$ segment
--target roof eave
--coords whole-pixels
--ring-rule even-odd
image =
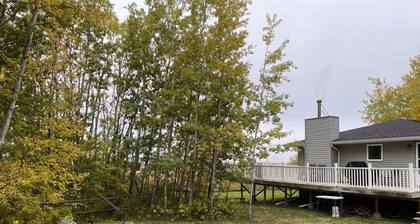
[[[337,145],[355,144],[372,143],[376,143],[393,142],[412,141],[420,141],[420,136],[408,136],[410,137],[405,137],[387,138],[382,138],[370,139],[352,140],[337,140],[332,142],[332,144]]]

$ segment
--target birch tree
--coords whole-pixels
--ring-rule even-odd
[[[249,131],[250,141],[250,161],[251,166],[250,170],[251,178],[249,209],[249,219],[252,220],[252,207],[254,191],[254,174],[253,169],[257,158],[264,158],[268,156],[269,152],[277,152],[282,149],[277,141],[287,135],[282,129],[281,116],[283,111],[292,105],[288,100],[288,95],[284,93],[279,93],[278,88],[281,84],[288,81],[284,74],[294,68],[293,62],[285,59],[285,49],[288,43],[288,40],[282,42],[279,47],[272,49],[275,39],[275,30],[281,21],[276,15],[272,16],[267,15],[267,26],[262,30],[264,31],[263,40],[265,44],[265,56],[260,71],[258,82],[251,85],[249,98],[247,104],[247,110],[250,121]],[[268,128],[262,127],[267,124]]]
[[[40,9],[40,3],[36,2],[28,6],[31,8],[31,16],[30,22],[26,30],[26,39],[23,50],[21,58],[19,65],[19,68],[16,74],[11,97],[10,101],[7,103],[6,110],[5,114],[3,115],[2,122],[0,128],[0,151],[5,142],[5,141],[12,117],[15,108],[18,95],[20,92],[22,81],[26,68],[30,54],[31,50],[34,30],[36,25],[38,16]],[[6,8],[6,1],[3,7]],[[3,18],[5,13],[3,9]]]

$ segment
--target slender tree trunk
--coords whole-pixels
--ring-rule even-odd
[[[229,198],[229,193],[232,180],[230,178],[229,180],[225,196],[225,203],[227,203]],[[235,159],[233,162],[232,171],[235,167]]]
[[[195,115],[195,125],[196,125],[194,133],[194,147],[192,153],[192,160],[191,173],[189,185],[189,192],[188,205],[191,206],[193,202],[195,182],[197,157],[197,152],[196,148],[198,145],[198,132],[197,130],[199,125],[198,110],[200,102],[200,97],[201,93],[200,92],[202,88],[202,84],[200,78],[200,71],[196,71],[196,80],[197,80],[195,88],[197,92],[196,96]],[[204,37],[203,36],[205,29],[205,25],[207,21],[207,16],[206,12],[207,6],[207,2],[204,1],[204,4],[201,6],[204,14],[203,20],[201,21],[202,23],[200,30],[200,36]]]
[[[142,128],[141,126],[138,130],[138,134],[136,144],[134,155],[134,162],[132,165],[130,176],[130,181],[129,190],[130,194],[135,195],[137,192],[137,176],[136,172],[139,168],[138,166],[140,159],[140,152],[144,135],[144,134],[141,133],[146,131],[147,130],[142,130]],[[143,187],[140,189],[143,190]]]
[[[174,174],[174,178],[172,182],[173,183],[172,194],[171,193],[172,198],[177,198],[178,194],[177,193],[177,189],[179,181],[180,175],[179,168],[176,168]]]
[[[253,133],[254,133],[252,144],[252,159],[250,177],[251,178],[250,195],[248,214],[248,217],[251,222],[252,220],[252,204],[254,200],[253,196],[255,191],[254,186],[254,168],[256,161],[256,157],[255,152],[256,154],[257,140],[258,134],[260,127],[261,122],[259,121],[258,121],[255,128]],[[264,63],[261,71],[263,72],[260,76],[260,80],[262,79],[264,75],[264,71],[266,70],[268,53],[269,53],[269,45],[266,45],[264,60]],[[262,86],[258,97],[259,97],[259,103],[261,104],[265,91],[264,86]],[[263,105],[259,105],[260,111],[263,106]]]
[[[194,197],[194,193],[195,187],[194,189],[195,181],[195,174],[197,169],[196,165],[197,159],[197,153],[195,149],[194,148],[192,153],[193,153],[191,161],[192,162],[191,167],[191,173],[189,185],[188,200],[188,206],[191,206],[193,202]],[[194,147],[196,147],[195,145]]]
[[[98,129],[100,114],[101,109],[100,107],[102,99],[100,96],[100,92],[101,90],[99,87],[97,94],[98,94],[97,98],[99,99],[97,100],[95,100],[95,107],[96,113],[95,117],[92,122],[93,123],[94,123],[93,133],[94,135],[94,141],[95,159],[97,158],[98,150]]]
[[[200,166],[200,168],[195,170],[198,170],[198,174],[196,176],[196,191],[195,189],[196,194],[195,194],[196,196],[201,194],[203,192],[202,187],[203,187],[202,182],[203,179],[205,179],[204,169],[205,163],[205,159],[203,154],[203,158],[201,160],[197,160],[197,164],[201,165]],[[206,190],[207,185],[205,185],[204,187]],[[209,181],[207,180],[204,182],[206,183]]]
[[[171,120],[169,130],[169,134],[168,145],[167,150],[168,156],[171,156],[172,150],[173,131],[174,125],[174,120],[172,117]],[[168,205],[168,194],[167,189],[168,175],[167,171],[165,171],[164,180],[164,209],[167,209]]]
[[[150,201],[150,205],[152,208],[155,204],[156,192],[158,187],[158,183],[160,178],[160,173],[159,166],[157,166],[157,167],[153,176],[154,176],[154,183],[153,181],[151,196]],[[158,140],[159,142],[157,148],[155,160],[159,163],[160,157],[161,144],[162,132],[162,127],[159,128]]]
[[[252,220],[252,206],[254,199],[254,190],[255,192],[254,185],[254,169],[256,157],[255,155],[256,151],[256,142],[258,134],[259,126],[259,124],[255,127],[253,140],[252,149],[252,159],[250,173],[251,184],[250,189],[250,194],[249,205],[248,216],[249,220]]]
[[[92,74],[89,74],[86,86],[87,88],[85,107],[83,118],[83,126],[82,135],[82,139],[85,139],[86,136],[85,135],[88,127],[89,117],[89,104],[91,100],[91,95],[92,87],[91,89],[92,81]],[[83,92],[82,93],[83,95]]]
[[[210,170],[209,184],[208,187],[208,206],[211,210],[213,208],[214,204],[214,195],[215,181],[216,167],[218,154],[217,150],[213,145],[212,154],[212,158]]]
[[[192,149],[191,168],[190,178],[189,183],[189,188],[188,205],[191,206],[193,202],[194,193],[195,187],[195,180],[196,172],[197,166],[196,168],[197,158],[197,152],[196,148],[198,145],[198,131],[197,131],[199,123],[198,112],[198,107],[200,99],[200,95],[201,94],[197,93],[196,98],[196,102],[194,114],[195,120],[195,127],[196,125],[194,132],[194,145]],[[198,77],[197,80],[199,80]]]
[[[167,157],[170,158],[172,157],[172,143],[173,139],[174,119],[174,114],[173,116],[171,112],[170,114],[169,135],[167,146]],[[164,206],[163,204],[164,209],[168,209],[168,194],[167,190],[168,186],[168,179],[169,173],[168,175],[168,170],[165,170],[164,179],[164,194],[163,192]],[[174,87],[175,76],[173,73],[170,79],[170,88],[172,95],[173,93]],[[168,62],[166,69],[166,76],[169,77],[170,73],[171,59],[169,59]],[[173,94],[171,98],[170,101],[170,106],[174,105],[174,98]]]
[[[146,131],[146,129],[143,130],[142,122],[141,119],[143,119],[145,103],[145,99],[141,99],[140,108],[136,107],[135,111],[136,111],[135,117],[140,109],[140,122],[139,122],[137,139],[138,139],[136,144],[135,153],[134,163],[131,170],[129,191],[131,194],[135,194],[133,190],[137,189],[136,178],[137,180],[136,170],[137,172],[137,166],[139,162],[140,156],[140,150],[142,145],[142,141],[141,141]],[[144,87],[140,87],[140,92],[142,92]],[[145,83],[145,77],[143,77],[142,82]],[[143,187],[142,186],[141,191],[143,191]],[[133,120],[133,123],[135,123],[135,120]],[[134,185],[136,188],[134,189],[133,188]]]
[[[33,35],[39,12],[39,7],[36,3],[32,14],[31,22],[27,30],[27,36],[28,38],[25,44],[24,50],[19,67],[19,68],[14,85],[12,96],[11,100],[7,106],[6,112],[4,116],[3,121],[0,128],[0,151],[4,144],[6,137],[10,124],[13,112],[15,108],[18,95],[20,91],[22,81],[26,68],[32,44],[33,39]]]
[[[150,207],[154,207],[156,200],[156,193],[158,186],[159,179],[160,177],[159,170],[157,170],[154,172],[153,179],[152,190],[150,194],[151,195],[150,198]]]
[[[150,187],[149,180],[150,176],[148,175],[143,174],[142,177],[145,180],[142,180],[142,185],[140,199],[143,200],[145,194],[149,194],[149,185]],[[146,169],[149,165],[151,159],[153,147],[153,142],[151,139],[149,142],[148,149],[144,154],[144,169]],[[153,123],[150,132],[150,136],[155,136],[156,132],[156,125],[154,124]]]
[[[3,0],[3,6],[5,6],[1,9],[0,14],[0,34],[1,34],[3,27],[3,26],[6,22],[6,13],[7,7],[6,3],[7,5],[7,0]]]
[[[182,203],[182,201],[184,197],[184,172],[181,171],[179,182],[178,189],[178,205],[181,205]]]
[[[214,196],[216,173],[218,157],[218,153],[217,149],[213,143],[212,146],[212,159],[210,169],[210,175],[208,189],[208,205],[210,209],[212,209],[214,205]],[[218,105],[217,116],[216,118],[214,127],[215,129],[223,127],[223,122],[221,122],[222,102],[221,96],[219,94],[217,101]],[[223,88],[224,84],[223,73],[220,77],[220,83],[223,90]]]
[[[134,159],[131,170],[130,177],[129,192],[131,195],[135,195],[137,192],[137,180],[136,182],[137,177],[136,172],[138,169],[139,160],[140,154],[141,140],[141,136],[138,136],[137,143],[136,141],[136,146],[134,154]]]
[[[184,185],[185,179],[188,180],[188,176],[187,178],[185,178],[185,174],[184,169],[181,169],[180,172],[180,176],[179,191],[179,197],[178,204],[180,205],[182,202],[184,195]],[[188,144],[189,140],[187,139],[186,138],[184,148],[185,146],[184,153],[184,164],[187,164],[188,152]]]
[[[164,190],[163,201],[164,199],[163,204],[163,208],[166,209],[168,208],[168,194],[167,192],[168,188],[167,190],[168,180],[168,175],[166,172],[164,175],[164,185],[163,192]]]

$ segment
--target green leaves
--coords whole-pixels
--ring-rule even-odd
[[[416,56],[411,61],[411,70],[409,73],[402,77],[403,81],[400,85],[392,86],[385,81],[378,78],[370,78],[370,80],[375,86],[373,91],[367,94],[367,99],[364,100],[365,107],[363,111],[362,110],[364,120],[371,123],[376,123],[403,118],[420,120],[420,114],[420,56]]]
[[[0,165],[9,171],[10,175],[0,174],[0,180],[9,186],[6,191],[0,190],[0,210],[5,211],[0,216],[9,217],[31,223],[40,223],[51,222],[55,214],[66,215],[71,211],[66,210],[67,214],[61,214],[60,208],[54,206],[60,201],[78,193],[80,184],[85,176],[84,170],[79,169],[77,162],[86,151],[82,151],[85,143],[83,133],[86,127],[82,124],[94,124],[102,118],[91,112],[91,107],[100,110],[106,87],[108,83],[104,74],[110,75],[112,65],[108,54],[112,54],[112,36],[110,30],[117,23],[111,12],[109,1],[35,1],[40,3],[40,14],[34,30],[34,43],[22,84],[22,90],[19,95],[5,147],[0,152]],[[24,38],[23,31],[30,24],[26,21],[30,18],[28,9],[33,7],[33,1],[13,1],[7,5],[18,10],[18,16],[10,18],[7,26],[0,30],[0,38],[9,44],[0,46],[2,54],[0,61],[0,71],[4,80],[0,80],[1,92],[0,115],[3,119],[3,111],[9,100],[19,60]],[[81,117],[95,117],[94,121],[82,122]],[[83,106],[89,107],[85,115],[81,115]],[[86,80],[85,73],[89,73],[90,79]],[[93,127],[92,134],[96,135]],[[100,89],[94,92],[93,88]]]
[[[240,177],[244,172],[233,171],[225,162],[237,161],[242,169],[253,157],[255,148],[259,157],[267,157],[269,152],[281,150],[272,143],[288,134],[282,131],[281,114],[291,105],[286,94],[278,92],[279,85],[287,81],[285,73],[295,66],[285,59],[284,51],[288,41],[274,49],[275,30],[281,21],[275,16],[268,16],[263,38],[266,44],[267,52],[258,82],[250,82],[249,65],[244,59],[251,52],[246,40],[248,33],[246,29],[248,0],[223,0],[201,1],[195,0],[145,1],[145,9],[133,4],[129,6],[129,16],[125,22],[118,23],[109,0],[79,1],[42,1],[39,25],[35,28],[33,53],[29,61],[6,147],[0,153],[0,168],[9,174],[0,176],[0,184],[7,183],[7,191],[0,190],[0,214],[24,220],[24,216],[42,220],[50,214],[62,214],[60,208],[51,206],[42,211],[40,204],[44,201],[55,203],[66,198],[84,198],[93,196],[92,189],[108,195],[126,194],[128,188],[134,199],[154,205],[158,203],[174,206],[185,201],[185,195],[168,193],[190,190],[189,199],[199,200],[205,196],[211,205],[215,183]],[[0,116],[4,111],[7,100],[10,96],[23,42],[19,35],[25,28],[29,17],[19,16],[0,32],[0,38],[6,45],[0,45]],[[22,15],[26,12],[24,7],[15,5]],[[15,200],[18,206],[12,205]]]
[[[281,22],[281,19],[278,19],[276,14],[272,15],[267,14],[266,17],[267,24],[263,29],[264,33],[263,37],[263,41],[264,41],[266,46],[270,46],[273,42],[275,38],[275,30]]]
[[[252,153],[260,158],[264,158],[268,156],[270,152],[278,152],[283,149],[278,143],[280,139],[285,137],[287,133],[283,132],[280,115],[289,107],[293,105],[288,100],[288,95],[284,93],[279,93],[277,89],[280,85],[288,80],[284,74],[295,67],[292,62],[284,59],[285,56],[284,51],[289,41],[283,41],[281,45],[273,50],[270,49],[275,39],[275,30],[281,21],[276,15],[273,16],[267,15],[267,26],[263,28],[264,33],[263,38],[265,45],[266,51],[264,60],[260,70],[259,83],[254,83],[250,85],[249,96],[247,102],[247,116],[251,121],[248,131],[251,144],[250,149]]]

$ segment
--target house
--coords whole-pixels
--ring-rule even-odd
[[[282,188],[287,195],[291,196],[286,189],[296,189],[300,191],[310,192],[309,201],[312,200],[312,193],[318,192],[340,193],[374,197],[376,214],[379,214],[379,198],[384,197],[420,201],[420,121],[401,119],[380,123],[345,131],[340,131],[339,117],[333,116],[321,117],[321,101],[318,101],[318,117],[305,120],[305,138],[303,142],[298,148],[298,166],[263,164],[257,165],[254,174],[254,184],[264,186],[264,190],[269,186]]]
[[[408,168],[409,164],[413,164],[415,168],[419,168],[420,134],[420,121],[399,119],[371,125],[341,132],[339,132],[339,118],[334,116],[305,119],[305,142],[303,147],[300,147],[298,154],[298,161],[300,166],[305,166],[307,163],[310,166],[332,166],[336,163],[340,166],[345,166],[350,162],[362,162],[371,163],[372,167],[393,168]]]

